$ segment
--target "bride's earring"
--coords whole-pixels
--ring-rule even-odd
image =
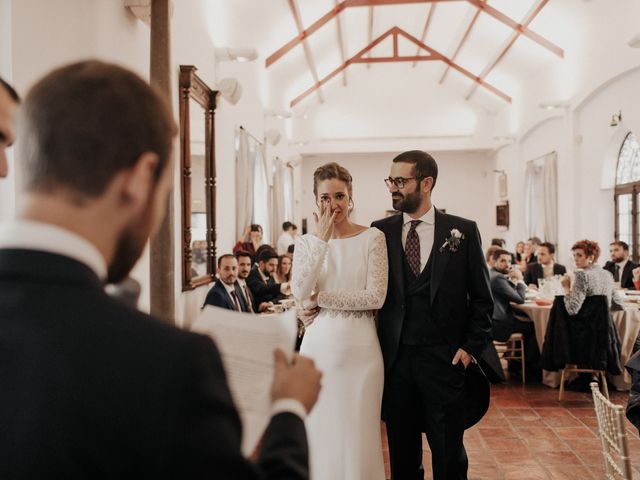
[[[354,203],[352,199],[350,199],[348,209],[350,213],[352,211],[354,207]]]

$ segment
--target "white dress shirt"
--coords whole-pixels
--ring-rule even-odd
[[[89,267],[101,280],[105,280],[107,276],[107,267],[105,259],[97,248],[85,238],[66,229],[46,223],[31,221],[20,220],[5,224],[0,227],[0,249],[13,249],[34,250],[56,254],[74,259]]]
[[[417,219],[411,218],[407,213],[403,213],[402,244],[404,249],[406,242],[407,236],[411,226],[411,221],[416,220],[422,220],[415,229],[419,237],[420,243],[420,271],[424,270],[430,256],[434,241],[435,223],[435,207],[432,205],[425,215]]]

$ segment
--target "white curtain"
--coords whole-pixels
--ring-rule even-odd
[[[239,128],[236,135],[236,238],[241,238],[247,226],[252,223],[253,213],[253,181],[254,177],[253,168],[253,160],[250,156],[249,151],[249,137],[245,129]]]
[[[285,221],[294,222],[293,207],[293,175],[292,168],[277,157],[274,161],[273,210],[273,215],[273,232],[280,233],[282,225]],[[279,235],[273,235],[276,237]]]
[[[557,244],[558,221],[557,206],[557,155],[554,151],[544,156],[527,162],[525,177],[525,229],[528,237],[536,236],[553,244]]]
[[[262,144],[254,141],[250,146],[250,151],[253,162],[253,213],[252,222],[261,225],[263,229],[263,243],[272,243],[270,214],[271,208],[271,188]]]

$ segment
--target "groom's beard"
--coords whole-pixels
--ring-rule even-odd
[[[412,192],[408,194],[404,195],[399,192],[394,192],[392,196],[392,203],[394,209],[410,214],[416,212],[420,206],[422,202],[422,194],[416,187],[416,191]],[[401,197],[399,198],[393,198],[394,197]]]

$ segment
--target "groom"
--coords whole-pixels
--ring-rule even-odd
[[[480,236],[475,222],[440,212],[432,205],[431,194],[437,179],[438,168],[434,159],[424,151],[408,151],[394,158],[389,178],[385,180],[392,197],[393,207],[403,213],[376,221],[372,225],[385,233],[389,259],[389,281],[386,301],[379,313],[378,331],[385,364],[385,386],[383,404],[383,417],[386,423],[390,452],[391,475],[394,480],[421,480],[425,477],[422,462],[422,431],[426,434],[431,451],[434,480],[467,479],[468,462],[463,443],[465,403],[469,400],[464,393],[467,367],[479,356],[490,340],[493,303],[488,272],[481,247]]]

